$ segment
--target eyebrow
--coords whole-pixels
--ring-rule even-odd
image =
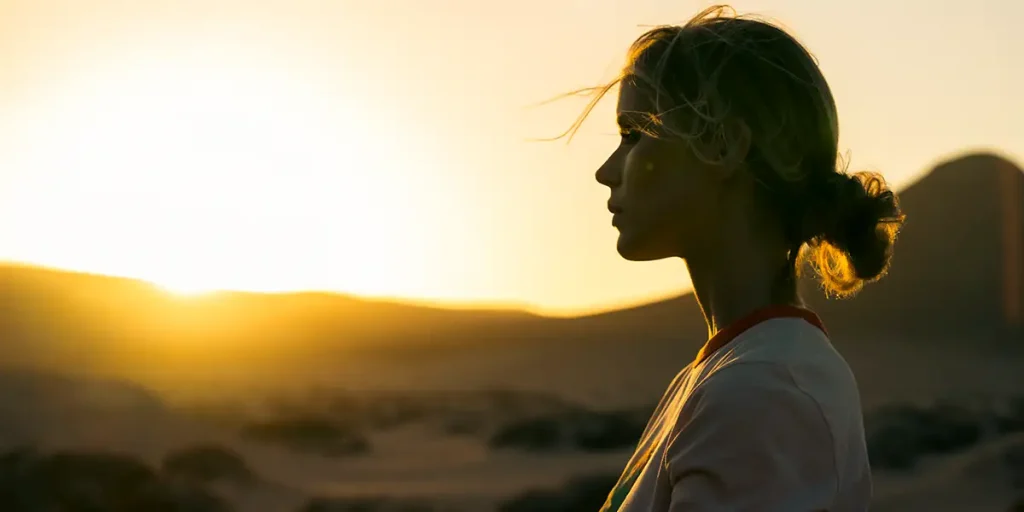
[[[625,129],[633,128],[637,128],[641,125],[637,121],[637,113],[629,112],[618,113],[617,119],[617,123],[620,128]]]
[[[620,130],[638,130],[646,133],[652,131],[652,120],[649,114],[638,111],[622,111],[617,116],[617,124]]]

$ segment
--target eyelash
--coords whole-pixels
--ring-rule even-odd
[[[640,131],[634,130],[620,130],[620,136],[623,144],[636,144],[642,134]]]

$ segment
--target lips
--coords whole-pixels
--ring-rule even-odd
[[[617,227],[618,227],[618,221],[621,217],[622,209],[619,205],[613,204],[609,202],[608,209],[613,215],[611,225]]]

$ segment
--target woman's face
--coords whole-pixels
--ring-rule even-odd
[[[619,94],[617,117],[621,135],[620,144],[596,173],[596,180],[610,189],[609,209],[613,214],[612,224],[619,230],[617,250],[627,260],[646,261],[675,257],[686,257],[696,252],[704,252],[713,245],[721,206],[722,173],[715,165],[702,162],[687,142],[665,137],[654,137],[643,134],[638,129],[647,125],[653,105],[645,92],[627,81],[623,81]]]

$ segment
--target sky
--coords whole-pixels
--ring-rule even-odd
[[[146,279],[183,294],[219,289],[266,291],[325,290],[371,296],[524,307],[552,314],[575,314],[663,298],[689,289],[685,266],[676,260],[632,264],[620,259],[606,206],[608,191],[593,180],[593,173],[617,144],[613,95],[601,104],[571,144],[533,140],[558,135],[574,121],[586,100],[570,99],[537,106],[560,93],[605,82],[616,74],[630,43],[650,25],[682,23],[709,3],[679,0],[521,0],[517,2],[434,0],[321,1],[303,0],[0,0],[0,260]],[[765,15],[793,32],[817,58],[838,102],[842,152],[850,151],[853,169],[879,170],[897,188],[906,186],[937,162],[965,151],[990,149],[1024,163],[1024,71],[1019,56],[1024,54],[1024,2],[989,0],[979,2],[766,0],[733,2],[738,12]]]

